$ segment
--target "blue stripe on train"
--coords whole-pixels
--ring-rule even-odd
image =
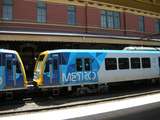
[[[48,72],[44,73],[43,78],[44,76],[44,85],[55,85],[62,84],[60,85],[67,84],[74,84],[89,83],[93,83],[99,81],[98,72],[102,63],[103,62],[106,55],[106,53],[82,53],[75,53],[77,52],[72,53],[68,52],[69,53],[64,52],[66,53],[60,53],[58,59],[58,61],[60,61],[63,63],[59,63],[60,69],[58,66],[58,70],[54,73],[54,75],[52,79],[52,84],[50,83],[50,79],[51,75],[50,72]],[[92,60],[91,63],[91,71],[77,71],[76,68],[76,59],[78,58],[90,58]],[[49,55],[49,59],[50,57],[52,55]],[[54,80],[56,77],[56,81]]]
[[[66,65],[62,65],[61,68],[62,66],[62,84],[73,84],[88,83],[92,83],[97,82],[99,78],[98,79],[98,74],[97,74],[104,59],[106,55],[105,53],[78,53],[74,52],[76,53],[70,53],[70,55]],[[92,60],[91,63],[91,71],[83,71],[77,72],[76,69],[76,59],[79,58],[90,58]],[[64,57],[66,53],[63,53],[63,55]]]

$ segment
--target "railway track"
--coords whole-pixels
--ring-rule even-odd
[[[140,90],[128,92],[112,94],[111,93],[106,95],[94,95],[81,97],[65,98],[56,98],[51,97],[42,99],[38,98],[26,98],[19,102],[15,103],[14,102],[10,104],[9,103],[7,107],[6,106],[0,107],[0,115],[3,116],[7,115],[20,114],[32,112],[36,112],[44,110],[51,110],[64,108],[69,107],[79,106],[93,104],[102,102],[106,102],[108,101],[124,99],[131,98],[139,96],[148,95],[153,94],[160,93],[160,88],[156,87],[158,88],[153,88],[145,90]],[[8,106],[10,108],[7,108]]]

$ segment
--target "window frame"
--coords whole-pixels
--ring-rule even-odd
[[[53,68],[54,72],[56,70],[58,70],[58,60],[57,59],[53,59]]]
[[[116,29],[120,29],[121,27],[121,25],[120,12],[113,11],[107,10],[101,10],[101,27],[104,28]]]
[[[46,1],[37,1],[37,22],[40,23],[46,23],[47,21],[47,6],[45,2]]]
[[[84,61],[84,71],[91,71],[91,59],[90,58],[84,58],[83,62]],[[89,62],[88,63],[90,64],[88,66],[86,66],[86,60],[89,60]],[[88,66],[89,66],[89,67]],[[88,68],[87,68],[88,67]],[[86,69],[87,68],[87,69]],[[88,69],[89,68],[89,69]]]
[[[16,61],[16,73],[22,73],[21,65],[20,62],[18,60]],[[17,59],[17,58],[16,58]]]
[[[141,69],[141,59],[138,57],[131,57],[130,59],[131,69]],[[137,59],[140,61],[138,63],[137,61],[135,62],[134,63],[138,64],[138,68],[137,65],[133,64],[133,62],[132,60],[134,60]]]
[[[50,72],[49,71],[49,63],[48,58],[45,63],[44,73]]]
[[[106,17],[107,21],[107,28],[112,28],[113,30],[114,26],[114,16],[112,11],[106,11],[107,16],[106,14],[107,19]]]
[[[110,70],[117,70],[118,68],[117,58],[105,58],[105,70],[109,71]],[[110,64],[109,65],[113,65],[112,66],[112,67],[108,66],[108,63],[109,61],[106,60],[112,60],[110,59],[114,60],[112,59],[116,60],[114,62],[116,63],[112,64],[114,63]],[[115,66],[113,68],[113,66],[114,64]]]
[[[145,32],[145,17],[143,16],[138,16],[138,31],[143,32]]]
[[[120,22],[121,24],[120,13],[119,12],[114,12],[114,29],[120,29]]]
[[[2,19],[4,20],[11,21],[13,18],[13,1],[11,0],[3,0],[2,14]],[[6,2],[6,1],[10,1],[11,2]]]
[[[121,57],[121,58],[118,58],[118,64],[119,70],[129,70],[130,68],[130,63],[129,58],[125,57]],[[126,68],[126,63],[124,63],[122,64],[122,61],[120,64],[120,60],[122,59],[127,59],[128,62],[127,63],[128,64]],[[119,65],[124,65],[123,67]]]
[[[76,58],[76,71],[78,71],[78,72],[83,71],[83,59],[82,58]],[[78,68],[78,64],[77,64],[78,62],[77,61],[80,60],[80,63]],[[80,68],[80,69],[79,69]]]
[[[68,16],[67,23],[69,25],[76,25],[76,6],[74,5],[68,5],[67,10],[67,18]]]
[[[155,32],[159,33],[160,31],[160,19],[157,19],[155,22]]]
[[[40,55],[38,56],[38,60],[36,61],[41,62],[44,60],[45,56],[43,53],[42,55]]]
[[[151,58],[150,57],[142,57],[141,60],[142,61],[142,67],[144,70],[145,68],[151,68]],[[149,60],[149,64],[147,63],[147,65],[146,65],[146,61],[144,62],[144,59],[148,59]],[[148,61],[147,61],[148,62]],[[148,66],[149,65],[149,66]]]
[[[78,72],[87,71],[91,71],[92,69],[92,59],[91,58],[87,58],[88,57],[84,58],[76,58],[76,62],[75,63],[76,71]],[[81,60],[81,64],[79,65],[81,65],[81,69],[79,71],[77,68],[78,68],[77,65],[77,60]],[[86,69],[86,60],[88,59],[89,61],[89,69]]]
[[[9,53],[4,54],[5,56],[5,62],[4,60],[6,68],[8,71],[12,71],[12,66],[13,60],[12,62],[13,56],[13,54]]]
[[[107,28],[107,21],[106,23],[107,19],[106,16],[106,12],[107,11],[103,10],[101,12],[101,27],[103,28]]]

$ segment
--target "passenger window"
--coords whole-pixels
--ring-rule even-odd
[[[12,68],[12,61],[11,60],[7,60],[7,70],[11,70]]]
[[[82,59],[76,59],[76,70],[78,71],[82,71]]]
[[[16,73],[21,73],[21,67],[19,62],[17,60],[16,62]]]
[[[90,63],[90,59],[88,58],[86,58],[84,59],[85,71],[90,71],[91,69]]]
[[[2,66],[5,66],[6,62],[5,64],[6,58],[6,57],[4,53],[2,53],[1,56],[2,56],[1,59]]]
[[[47,61],[46,64],[44,72],[49,72],[49,61]]]
[[[117,62],[116,58],[106,58],[105,61],[105,69],[108,70],[116,70],[117,68]]]
[[[132,69],[136,69],[140,68],[140,58],[131,58],[131,67]]]
[[[55,58],[53,61],[53,68],[54,70],[58,70],[58,62]]]
[[[120,58],[118,59],[119,65],[119,69],[129,69],[129,59],[127,58]]]
[[[151,68],[150,58],[142,58],[142,68]]]
[[[13,57],[12,54],[5,54],[5,59],[6,57],[5,61],[6,59],[6,64],[7,70],[12,70],[12,61]]]
[[[45,56],[46,55],[40,55],[38,59],[38,61],[43,61],[43,60]]]

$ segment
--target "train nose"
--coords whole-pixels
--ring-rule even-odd
[[[37,82],[36,81],[32,81],[32,85],[35,87],[37,87]]]

